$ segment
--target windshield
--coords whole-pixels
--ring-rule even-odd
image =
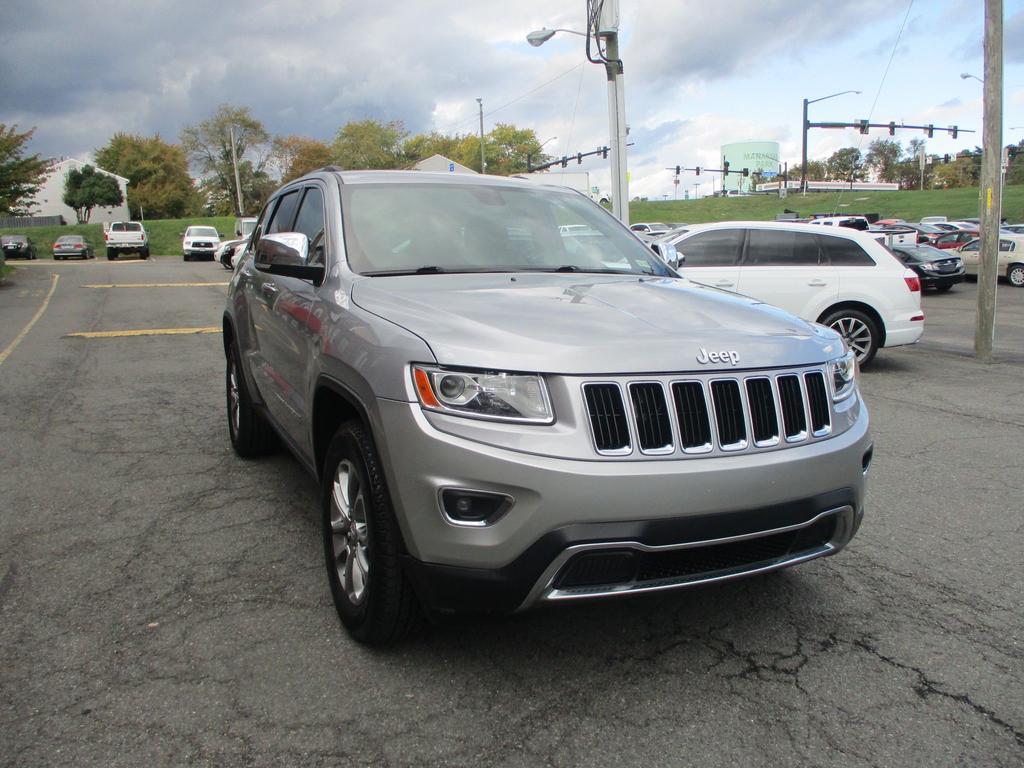
[[[939,259],[952,258],[949,254],[931,246],[926,246],[908,247],[899,247],[895,249],[899,254],[908,256],[917,261],[929,261]]]
[[[256,219],[250,219],[246,220],[243,220],[241,224],[241,237],[247,238],[255,230],[257,221]]]
[[[137,222],[118,222],[111,225],[111,230],[117,232],[141,232],[142,228],[141,224]]]
[[[70,244],[79,244],[83,242],[83,238],[80,236],[61,236],[57,241],[57,243]]]
[[[0,237],[0,242],[5,243],[26,243],[26,236],[10,235],[5,235]]]
[[[195,226],[187,228],[186,237],[209,237],[214,238],[218,237],[217,231],[214,227]]]
[[[571,191],[428,182],[422,183],[349,184],[341,188],[346,247],[351,268],[358,273],[375,275],[429,272],[552,271],[668,275],[672,272],[625,228],[589,199]]]

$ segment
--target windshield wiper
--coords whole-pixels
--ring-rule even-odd
[[[452,271],[435,265],[431,265],[413,269],[383,270],[363,272],[362,274],[368,276],[396,276],[425,274],[438,274]]]

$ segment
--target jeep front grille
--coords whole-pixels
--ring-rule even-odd
[[[598,451],[602,453],[628,453],[630,448],[630,437],[621,392],[617,384],[587,384],[584,389],[594,442]]]
[[[599,454],[613,456],[631,455],[636,447],[641,455],[730,453],[790,445],[828,436],[832,430],[831,401],[822,369],[815,369],[780,373],[760,372],[734,376],[709,374],[690,377],[657,376],[657,380],[590,382],[583,383],[584,398],[595,449]]]

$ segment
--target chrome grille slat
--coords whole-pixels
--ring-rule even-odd
[[[672,456],[721,455],[786,447],[827,438],[833,431],[832,403],[822,366],[811,366],[797,369],[747,372],[731,375],[724,372],[689,375],[683,379],[667,373],[644,379],[624,376],[581,384],[595,450],[602,455],[636,459]]]

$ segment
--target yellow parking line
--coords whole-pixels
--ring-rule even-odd
[[[150,288],[173,287],[225,286],[229,286],[229,282],[181,282],[159,283],[142,283],[120,284],[87,284],[80,287],[84,288],[101,289],[126,288]]]
[[[110,331],[78,332],[68,333],[65,337],[91,338],[105,338],[128,337],[158,335],[188,335],[222,333],[222,327],[195,327],[189,328],[143,329],[137,329]]]
[[[59,278],[59,274],[52,274],[52,280],[50,289],[43,303],[29,322],[18,335],[0,354],[0,364],[2,364],[18,345],[44,313],[55,291]]]

